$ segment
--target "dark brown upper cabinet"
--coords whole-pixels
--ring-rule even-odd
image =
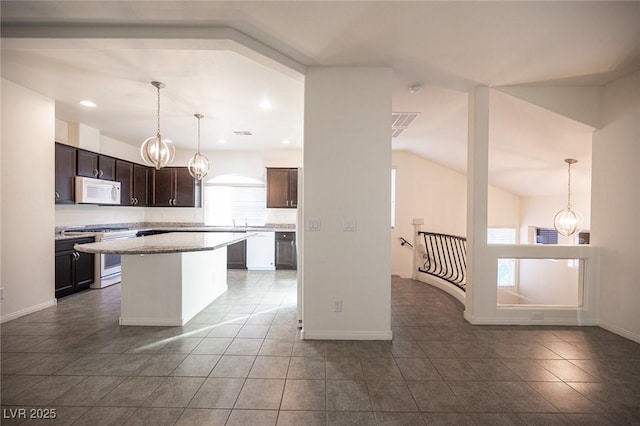
[[[75,202],[75,187],[76,161],[76,148],[58,143],[55,144],[55,204],[70,204]]]
[[[80,149],[77,149],[77,175],[80,176],[109,180],[116,180],[116,159],[112,157],[99,154],[93,152]]]
[[[120,204],[124,206],[135,205],[132,193],[133,177],[133,163],[121,160],[116,160],[116,181],[121,182],[121,190],[120,188],[121,199]]]
[[[122,160],[116,160],[116,181],[121,182],[121,205],[140,206],[148,206],[149,182],[149,168],[141,165]]]
[[[150,168],[139,164],[133,164],[133,178],[132,195],[135,201],[135,206],[144,207],[149,205],[150,183]]]
[[[189,173],[187,167],[165,167],[159,170],[152,169],[152,182],[153,187],[152,194],[152,206],[157,207],[201,207],[201,181],[194,179]]]
[[[297,208],[298,168],[267,168],[267,184],[266,195],[267,199],[266,204],[266,208]]]

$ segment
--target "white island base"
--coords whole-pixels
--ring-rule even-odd
[[[215,250],[122,256],[121,312],[120,325],[141,326],[182,326],[227,290],[227,251],[225,247]]]

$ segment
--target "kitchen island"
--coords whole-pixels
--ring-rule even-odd
[[[198,232],[174,232],[137,238],[76,245],[75,249],[82,252],[116,254],[122,256],[121,307],[120,324],[142,326],[182,326],[227,290],[226,247],[255,235],[254,233]]]

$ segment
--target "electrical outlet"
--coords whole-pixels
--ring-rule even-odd
[[[334,300],[333,309],[334,307],[334,312],[342,312],[342,300],[340,299],[336,299],[338,300]]]

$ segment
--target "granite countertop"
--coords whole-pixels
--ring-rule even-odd
[[[132,230],[143,231],[155,230],[162,231],[179,232],[183,231],[198,232],[278,232],[283,231],[296,232],[296,224],[266,224],[263,226],[209,226],[199,223],[170,223],[164,222],[152,223],[148,222],[146,223],[124,223],[100,225],[56,227],[54,237],[56,241],[90,237],[95,236],[95,232],[77,232],[87,228],[113,227],[118,226]]]
[[[138,229],[141,230],[152,230],[177,232],[184,231],[209,232],[264,232],[287,231],[295,231],[295,225],[290,225],[270,224],[272,225],[256,226],[235,226],[237,227],[229,226],[151,226]]]
[[[235,243],[256,235],[255,233],[244,232],[240,233],[224,232],[174,232],[164,234],[152,235],[139,238],[134,238],[75,245],[74,250],[89,253],[104,253],[129,255],[189,252],[215,250]]]

